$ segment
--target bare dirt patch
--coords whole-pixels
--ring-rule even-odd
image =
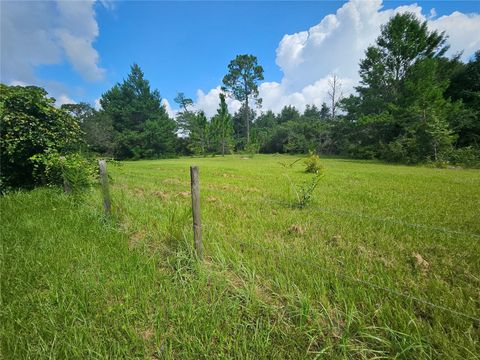
[[[145,238],[146,234],[147,233],[143,230],[139,230],[141,231],[134,232],[134,233],[130,235],[129,242],[129,248],[131,249],[137,247],[141,241]]]
[[[412,257],[413,263],[415,268],[423,274],[426,274],[428,270],[430,265],[419,253],[414,252],[412,253]]]
[[[166,178],[168,179],[164,179],[163,182],[165,184],[176,185],[180,185],[184,184],[180,179],[176,178]]]
[[[305,233],[305,231],[306,231],[304,227],[298,224],[294,224],[292,225],[291,225],[288,231],[289,234],[297,234],[301,235]]]
[[[159,190],[161,191],[155,191],[151,194],[154,196],[163,200],[168,200],[170,196],[169,195],[167,192],[163,191]]]
[[[178,197],[187,198],[190,196],[190,192],[186,191],[182,191],[184,192],[179,192],[176,194]]]

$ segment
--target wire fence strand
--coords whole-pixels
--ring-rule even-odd
[[[377,290],[381,290],[397,297],[399,297],[435,308],[471,320],[480,324],[480,318],[459,311],[446,306],[440,305],[407,293],[394,289],[383,286],[351,276],[347,274],[326,268],[313,261],[309,261],[313,266],[321,271],[326,272],[337,277],[364,285],[373,288]],[[240,244],[246,245],[256,249],[264,253],[266,252],[278,256],[279,252],[272,249],[265,248],[253,243],[241,242]],[[286,256],[284,252],[283,253],[284,257],[291,261],[305,265],[305,258],[300,259],[290,256]]]
[[[318,210],[332,215],[339,216],[347,216],[351,217],[364,219],[381,222],[390,223],[397,225],[425,230],[436,231],[454,235],[459,235],[477,238],[480,238],[480,234],[472,233],[454,229],[438,226],[434,226],[423,224],[411,223],[400,220],[385,217],[373,216],[358,212],[354,212],[346,210],[340,209],[334,209],[325,207],[317,206],[312,206],[309,208]],[[283,206],[289,206],[287,202],[278,200],[267,199],[263,198],[264,203],[269,204],[275,204]]]
[[[480,323],[480,318],[456,310],[446,306],[440,305],[413,295],[394,289],[383,286],[354,277],[348,274],[322,267],[314,261],[309,261],[313,266],[323,272],[326,272],[340,278],[367,286],[374,289],[383,291],[389,294],[429,306],[436,309]],[[442,232],[448,234],[466,236],[476,238],[480,238],[480,234],[466,232],[438,226],[434,226],[423,224],[411,223],[400,220],[389,218],[368,215],[363,213],[350,211],[341,209],[333,209],[325,207],[313,206],[311,208],[336,216],[345,216],[382,222],[413,228],[425,230]],[[299,259],[296,257],[286,256],[284,252],[280,252],[276,250],[265,248],[253,243],[241,242],[236,242],[236,244],[241,244],[249,246],[258,250],[263,253],[270,253],[276,256],[280,253],[289,260],[304,265],[305,258]],[[290,205],[285,201],[261,198],[265,204],[274,204],[284,206]],[[151,178],[131,174],[127,175],[136,178],[141,177],[147,179]],[[233,247],[232,245],[232,249],[237,252]]]

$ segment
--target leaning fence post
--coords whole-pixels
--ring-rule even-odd
[[[200,204],[199,174],[199,170],[197,166],[190,166],[191,186],[192,208],[193,219],[193,223],[194,243],[196,254],[199,259],[203,259],[202,231],[201,221]]]
[[[110,200],[110,196],[108,178],[106,161],[104,160],[99,160],[99,165],[101,182],[103,199],[103,205],[105,213],[106,216],[110,215],[111,205]]]
[[[63,179],[63,184],[64,192],[67,194],[71,194],[72,192],[72,190],[70,182],[66,174],[65,167],[65,162],[66,158],[63,156],[60,157],[62,175]]]

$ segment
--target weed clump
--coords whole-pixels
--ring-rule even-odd
[[[292,207],[303,208],[308,206],[313,199],[313,194],[320,181],[323,177],[323,167],[320,163],[320,158],[312,152],[310,152],[310,156],[304,161],[307,165],[306,172],[313,175],[310,179],[298,184],[294,183],[288,173],[288,170],[293,168],[293,165],[302,159],[298,159],[291,163],[281,162],[279,163],[285,170],[284,176],[287,178],[291,189],[295,196],[292,202]]]
[[[310,151],[308,157],[304,160],[305,168],[305,172],[308,173],[322,173],[323,171],[323,167],[320,161],[320,157],[316,154],[314,152]]]
[[[305,208],[310,204],[313,199],[313,195],[314,191],[318,185],[323,176],[320,172],[316,172],[309,182],[308,180],[301,184],[298,188],[294,187],[294,189],[296,196],[296,203],[295,205],[299,208]]]

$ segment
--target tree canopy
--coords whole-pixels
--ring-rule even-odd
[[[381,29],[381,33],[372,45],[367,48],[359,66],[360,83],[353,94],[344,97],[341,88],[341,73],[330,76],[327,103],[307,105],[303,112],[291,105],[284,106],[278,114],[251,106],[260,104],[258,83],[263,80],[263,69],[254,55],[237,55],[228,65],[228,72],[224,77],[216,114],[210,118],[182,91],[173,99],[179,107],[174,120],[169,117],[158,90],[152,89],[141,68],[133,63],[127,77],[102,95],[99,110],[85,103],[63,105],[57,108],[44,90],[36,87],[13,87],[2,85],[1,101],[2,141],[2,183],[27,185],[32,184],[30,156],[52,149],[64,152],[70,147],[122,159],[157,158],[178,155],[228,154],[232,151],[259,151],[269,153],[306,153],[311,151],[357,158],[373,158],[406,163],[430,162],[480,165],[480,50],[465,64],[458,54],[450,58],[445,56],[448,47],[446,34],[430,30],[426,21],[419,20],[413,13],[394,15]],[[241,102],[241,106],[234,114],[229,112],[227,95]]]
[[[0,179],[0,189],[24,187],[29,188],[35,184],[33,156],[50,151],[66,152],[76,150],[80,145],[82,138],[82,133],[78,121],[65,110],[54,106],[55,99],[47,96],[47,92],[41,88],[33,86],[8,86],[0,83],[0,126],[1,130],[0,153],[1,172]]]
[[[171,155],[175,152],[176,128],[175,122],[169,117],[164,106],[158,90],[151,90],[149,83],[145,78],[143,72],[137,64],[132,64],[130,73],[122,83],[117,84],[102,95],[100,102],[102,109],[99,114],[105,117],[105,121],[111,121],[114,134],[114,156],[119,159],[134,158],[151,158]]]
[[[238,55],[228,64],[228,72],[223,79],[223,90],[233,95],[236,100],[242,102],[245,108],[244,116],[246,132],[246,144],[250,143],[250,122],[248,114],[249,114],[249,99],[260,105],[261,100],[258,96],[258,82],[264,79],[263,72],[263,67],[259,65],[255,56],[245,54],[243,55]]]

